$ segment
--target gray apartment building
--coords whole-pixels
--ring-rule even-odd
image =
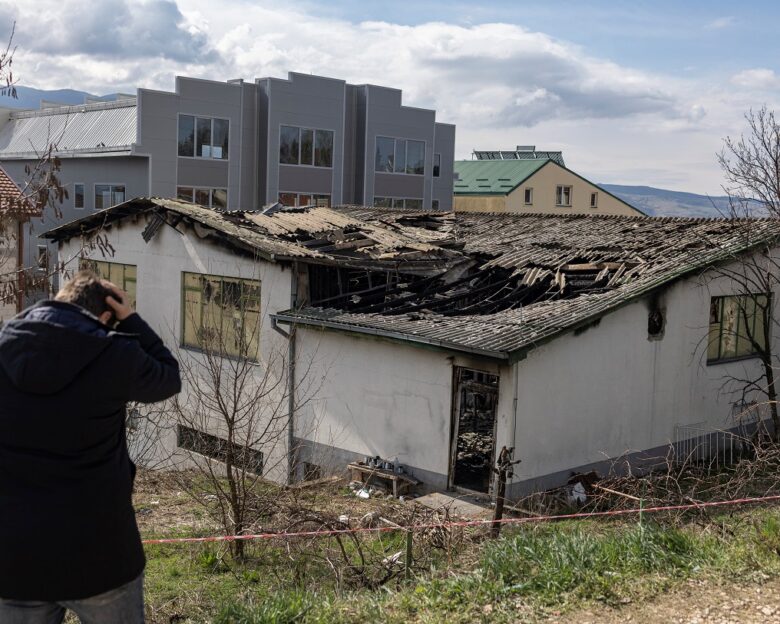
[[[419,209],[452,210],[455,125],[438,123],[433,110],[404,106],[399,89],[368,85],[353,85],[341,80],[290,72],[287,79],[267,78],[221,82],[177,76],[173,92],[139,89],[136,96],[121,96],[112,102],[92,101],[72,107],[43,102],[40,110],[0,110],[0,162],[14,181],[23,186],[27,175],[25,169],[50,142],[56,142],[62,163],[61,179],[69,192],[60,223],[138,196],[177,197],[221,209],[251,209],[278,202],[290,206],[356,204]],[[29,241],[27,263],[45,263],[51,252],[42,240]],[[36,224],[33,237],[55,225],[51,217]]]

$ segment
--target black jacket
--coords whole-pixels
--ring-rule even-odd
[[[131,500],[134,467],[129,459],[125,435],[125,405],[127,401],[152,402],[166,399],[181,390],[178,363],[151,328],[136,313],[121,322],[113,333],[79,306],[46,300],[21,313],[0,328],[0,598],[53,601],[86,598],[118,587],[136,578],[144,568],[145,560]]]

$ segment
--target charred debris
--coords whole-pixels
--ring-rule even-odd
[[[279,205],[257,211],[219,211],[172,199],[138,198],[50,231],[46,238],[61,240],[121,225],[124,220],[145,219],[144,240],[150,243],[165,225],[209,239],[238,253],[272,261],[294,263],[298,274],[298,312],[279,314],[297,322],[319,318],[344,325],[380,327],[406,333],[436,332],[438,338],[474,346],[475,335],[491,325],[497,334],[500,327],[511,328],[512,336],[493,336],[490,341],[502,352],[522,347],[615,307],[629,299],[658,289],[672,280],[730,258],[757,245],[778,240],[780,222],[768,219],[744,220],[565,215],[428,212],[355,206],[286,208]],[[413,323],[419,320],[436,321],[436,330]]]

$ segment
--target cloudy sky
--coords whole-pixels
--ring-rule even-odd
[[[741,133],[743,111],[764,104],[780,109],[780,4],[771,0],[736,3],[732,1],[506,0],[471,2],[341,0],[268,2],[255,0],[0,0],[0,26],[7,31],[17,21],[15,71],[20,84],[44,89],[71,88],[102,94],[142,87],[172,89],[175,74],[222,80],[239,77],[284,76],[291,70],[403,88],[405,104],[436,108],[438,120],[457,123],[457,157],[468,157],[472,149],[511,148],[517,144],[535,144],[541,149],[563,149],[568,166],[599,182],[642,184],[701,193],[719,193],[721,177],[714,159],[724,136]]]

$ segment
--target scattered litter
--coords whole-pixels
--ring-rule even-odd
[[[339,516],[339,522],[346,525],[349,525],[350,520],[350,516],[346,514],[343,514]]]
[[[360,522],[360,526],[365,528],[369,528],[373,526],[380,517],[379,512],[375,511],[367,513],[361,518]]]
[[[390,556],[383,559],[381,563],[387,567],[391,567],[397,565],[403,554],[403,551],[399,551],[394,554]]]
[[[358,498],[364,499],[368,499],[371,497],[371,493],[370,489],[362,488],[358,490],[355,493]]]
[[[568,503],[571,505],[580,505],[584,504],[587,500],[587,496],[585,488],[581,482],[577,482],[572,486],[568,489],[567,496]]]

